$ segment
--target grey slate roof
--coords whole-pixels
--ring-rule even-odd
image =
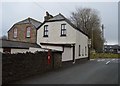
[[[37,27],[41,25],[41,22],[40,22],[36,20],[31,18],[28,18],[26,19],[16,23],[17,24],[25,24],[30,23],[36,27],[34,28],[39,28]]]
[[[59,12],[59,14],[48,20],[48,21],[59,20],[64,20],[66,18],[61,14]]]
[[[103,46],[107,49],[120,49],[120,46],[118,45],[105,45]]]
[[[28,49],[30,47],[41,48],[41,46],[40,46],[35,43],[21,42],[17,41],[5,40],[0,40],[0,43],[2,43],[2,45],[0,45],[1,48],[15,48]]]

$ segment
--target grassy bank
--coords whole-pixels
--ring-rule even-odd
[[[91,59],[100,58],[120,58],[120,54],[107,53],[91,53],[91,57],[90,55]]]

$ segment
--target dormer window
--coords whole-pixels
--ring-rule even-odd
[[[44,36],[42,37],[48,37],[48,25],[45,25],[44,28]]]
[[[17,38],[17,28],[14,28],[14,33],[13,31],[14,37],[15,38]]]
[[[26,36],[26,37],[30,37],[30,33],[31,27],[27,27]]]
[[[61,36],[66,36],[66,24],[61,24]]]

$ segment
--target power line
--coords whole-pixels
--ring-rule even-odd
[[[46,9],[36,2],[32,2],[35,4],[39,7],[43,9],[45,12],[46,10]]]

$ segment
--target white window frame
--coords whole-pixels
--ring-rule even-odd
[[[31,33],[30,35],[31,31],[31,27],[27,27],[26,29],[27,29],[26,33],[26,37],[31,37]]]
[[[44,33],[43,37],[48,37],[48,25],[45,25],[44,28]]]
[[[61,36],[66,36],[67,32],[66,28],[66,24],[61,24]]]
[[[14,28],[14,34],[13,32],[14,38],[17,38],[17,28]]]

